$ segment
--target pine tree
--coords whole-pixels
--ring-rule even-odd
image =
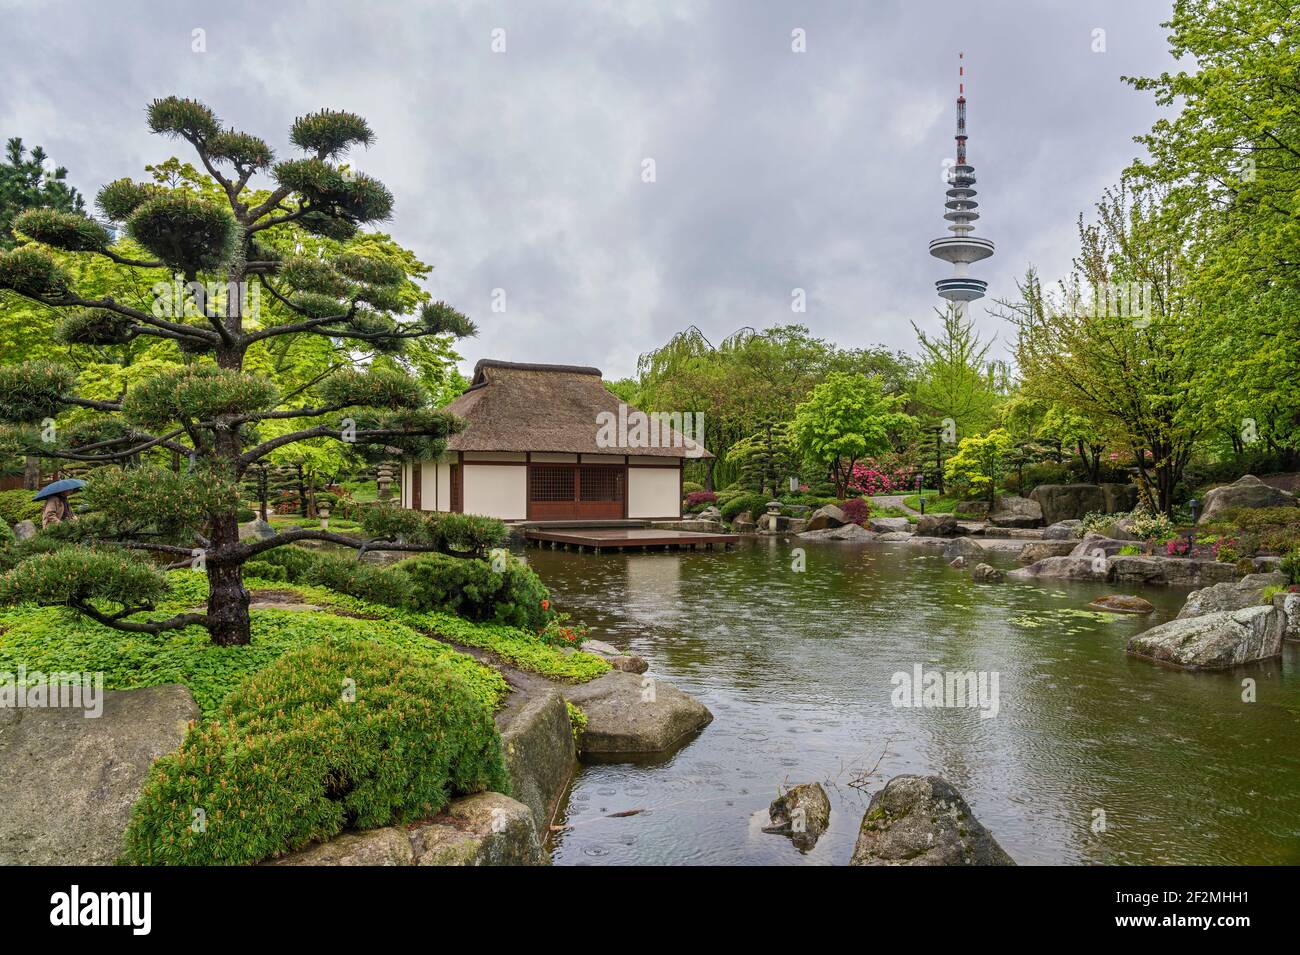
[[[273,379],[245,368],[248,356],[270,339],[316,336],[370,352],[398,352],[410,339],[474,334],[472,322],[446,303],[424,304],[401,264],[365,252],[359,227],[389,219],[394,198],[382,183],[342,163],[351,146],[369,146],[375,137],[364,118],[327,109],[295,120],[289,139],[304,155],[277,162],[263,139],[223,126],[210,108],[193,100],[169,97],[151,103],[146,114],[153,133],[188,143],[219,190],[214,193],[118,179],[99,190],[96,204],[115,231],[77,210],[31,209],[16,217],[13,229],[33,242],[0,254],[0,288],[58,311],[60,338],[71,344],[111,344],[143,337],[174,342],[185,362],[163,366],[112,398],[78,396],[76,372],[53,362],[27,362],[0,368],[0,417],[9,449],[97,467],[82,497],[91,514],[61,530],[71,545],[27,558],[0,581],[0,599],[63,604],[117,629],[155,633],[201,624],[218,644],[247,644],[250,639],[249,594],[241,578],[245,561],[294,541],[327,541],[364,550],[371,542],[314,528],[290,528],[267,540],[240,540],[237,519],[242,478],[272,452],[299,442],[327,439],[349,443],[360,453],[378,459],[399,451],[426,457],[438,454],[459,422],[434,408],[424,387],[395,367],[340,367],[304,393],[282,394]],[[97,255],[147,274],[156,284],[152,308],[80,295],[66,262]],[[133,619],[166,592],[166,579],[142,551],[205,570],[209,586],[207,609],[166,619]],[[435,535],[420,515],[388,508],[366,531],[403,530],[404,542],[384,544],[387,549],[435,550]],[[167,451],[185,463],[179,473],[152,461]],[[248,183],[258,173],[270,174],[275,188],[255,192]],[[296,254],[295,248],[311,246],[318,254]]]

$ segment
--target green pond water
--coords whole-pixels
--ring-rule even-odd
[[[1126,657],[1129,636],[1174,616],[1187,592],[1162,588],[1142,591],[1159,609],[1147,618],[1092,613],[1085,604],[1110,590],[1103,585],[1017,582],[978,586],[931,551],[904,545],[805,543],[806,571],[792,571],[792,542],[752,539],[729,553],[584,554],[530,549],[527,555],[562,607],[590,625],[594,636],[646,657],[654,674],[703,700],[715,716],[712,725],[672,755],[646,764],[585,765],[576,778],[552,846],[556,864],[846,864],[869,796],[897,773],[938,773],[952,781],[1005,849],[1021,864],[1300,863],[1300,646],[1287,643],[1282,661],[1225,673],[1185,673]],[[998,673],[998,715],[983,719],[978,708],[906,708],[892,705],[893,674],[922,668]],[[785,837],[760,832],[779,785],[821,781],[832,800],[831,829],[804,855]],[[1255,679],[1257,702],[1243,703],[1242,679]],[[1015,563],[1009,554],[990,562],[1009,569]]]

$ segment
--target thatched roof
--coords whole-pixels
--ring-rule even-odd
[[[482,359],[476,364],[470,388],[444,409],[468,422],[466,429],[448,440],[449,451],[525,451],[598,454],[628,454],[672,458],[713,456],[705,450],[692,451],[681,434],[665,425],[657,447],[603,447],[597,441],[600,413],[609,412],[617,417],[621,400],[604,386],[600,370],[592,367],[519,363]],[[626,415],[639,410],[628,404]]]

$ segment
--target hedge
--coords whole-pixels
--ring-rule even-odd
[[[509,780],[491,712],[454,669],[364,640],[327,643],[291,651],[232,692],[215,720],[191,727],[177,752],[158,759],[133,810],[125,841],[125,860],[140,864],[249,864],[292,851],[343,832],[409,822],[439,812],[454,796],[489,789],[509,793]]]
[[[493,562],[434,554],[404,560],[398,567],[411,580],[410,605],[415,610],[453,612],[474,621],[487,621],[536,630],[543,628],[554,614],[549,611],[549,593],[535,572],[517,558],[507,555]]]

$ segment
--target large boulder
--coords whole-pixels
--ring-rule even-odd
[[[1249,574],[1236,582],[1222,582],[1190,593],[1176,619],[1184,619],[1214,612],[1243,609],[1264,604],[1264,590],[1269,587],[1285,587],[1289,581],[1285,574],[1277,573]]]
[[[715,505],[710,505],[698,513],[697,518],[702,521],[719,522],[722,520],[721,510]]]
[[[120,855],[132,805],[138,799],[153,761],[179,747],[189,723],[200,715],[190,690],[180,685],[164,685],[139,689],[103,692],[101,715],[89,718],[83,708],[0,708],[0,865],[111,865]]]
[[[825,540],[856,542],[866,542],[875,540],[877,535],[858,524],[849,523],[840,527],[806,531],[798,535],[802,539]]]
[[[1300,641],[1300,593],[1287,591],[1275,594],[1273,598],[1273,605],[1281,615],[1281,621],[1283,625],[1283,639],[1287,641]]]
[[[1127,644],[1129,654],[1187,669],[1221,669],[1280,656],[1285,623],[1279,611],[1271,605],[1210,613],[1195,617],[1174,620],[1134,636]]]
[[[1029,499],[1039,504],[1043,521],[1050,525],[1065,520],[1081,519],[1088,513],[1106,512],[1106,495],[1098,485],[1080,484],[1057,485],[1047,484],[1036,487],[1029,495]]]
[[[957,536],[959,532],[957,518],[950,514],[927,514],[919,517],[915,529],[916,535],[926,537],[946,537]]]
[[[1152,585],[1201,586],[1221,582],[1235,582],[1239,576],[1235,565],[1207,559],[1195,559],[1155,556],[1117,556],[1110,559],[1111,579],[1120,583],[1132,583]]]
[[[1035,501],[1015,495],[1003,495],[997,497],[996,506],[989,516],[990,523],[997,527],[1016,528],[1032,528],[1040,526],[1043,522],[1043,512],[1041,506]]]
[[[883,533],[878,535],[877,540],[883,543],[897,543],[910,541],[914,536],[910,531],[893,531]]]
[[[259,517],[240,526],[238,531],[240,540],[260,540],[274,538],[277,532],[273,526]]]
[[[970,561],[983,558],[986,550],[979,543],[968,537],[958,537],[943,545],[943,557],[950,562],[957,557],[963,557]]]
[[[1134,484],[1104,483],[1100,485],[1104,501],[1103,511],[1108,514],[1127,512],[1132,511],[1138,504],[1138,489]]]
[[[825,505],[812,513],[807,525],[807,530],[819,530],[839,527],[847,523],[847,518],[842,509],[835,505]]]
[[[1073,557],[1087,557],[1091,558],[1099,556],[1109,557],[1114,556],[1126,546],[1130,546],[1131,542],[1119,540],[1095,533],[1089,533],[1080,540],[1076,542],[1069,555]]]
[[[1040,560],[1051,557],[1069,556],[1075,547],[1074,542],[1066,540],[1042,540],[1028,542],[1019,550],[1018,559],[1021,563],[1033,563]]]
[[[902,532],[911,532],[912,526],[909,520],[905,517],[885,517],[881,518],[870,518],[867,523],[870,530],[881,533]]]
[[[1073,541],[1079,539],[1079,531],[1083,521],[1076,519],[1070,519],[1053,523],[1043,529],[1043,539],[1061,541],[1068,540]]]
[[[1089,608],[1096,610],[1115,613],[1143,615],[1152,613],[1155,609],[1154,605],[1143,598],[1133,595],[1112,595],[1100,596],[1089,603]]]
[[[12,528],[15,538],[19,543],[34,538],[38,532],[35,523],[31,520],[23,520],[16,523]]]
[[[568,786],[576,764],[576,754],[571,722],[565,700],[558,690],[549,688],[531,695],[515,691],[497,714],[496,719],[514,797],[531,809],[537,832],[546,832],[556,806]]]
[[[1197,523],[1205,523],[1220,519],[1225,512],[1239,508],[1257,508],[1287,506],[1294,506],[1297,500],[1293,494],[1270,486],[1253,475],[1246,475],[1231,484],[1212,489],[1204,494],[1203,509]]]
[[[973,581],[977,583],[999,583],[1004,581],[1006,577],[1005,572],[986,563],[980,563],[973,568],[971,575]]]
[[[802,853],[812,849],[829,826],[831,807],[828,797],[820,784],[814,782],[795,786],[783,792],[769,807],[770,825],[763,827],[764,832],[788,835]]]
[[[567,700],[582,709],[587,718],[587,725],[578,742],[583,754],[656,753],[669,751],[712,721],[712,714],[704,705],[670,684],[652,676],[613,671],[584,684],[563,687],[562,692]]]
[[[541,865],[546,863],[532,811],[525,804],[498,793],[488,792],[453,800],[441,815],[403,827],[396,826],[345,834],[275,860],[270,864],[285,866],[478,866]]]
[[[850,866],[904,865],[1015,865],[1014,861],[972,814],[961,794],[947,781],[937,776],[900,775],[895,777],[872,798],[862,821]]]
[[[1109,565],[1107,560],[1085,557],[1065,556],[1045,558],[1027,566],[1010,571],[1009,576],[1015,578],[1038,578],[1105,582],[1109,577]]]

